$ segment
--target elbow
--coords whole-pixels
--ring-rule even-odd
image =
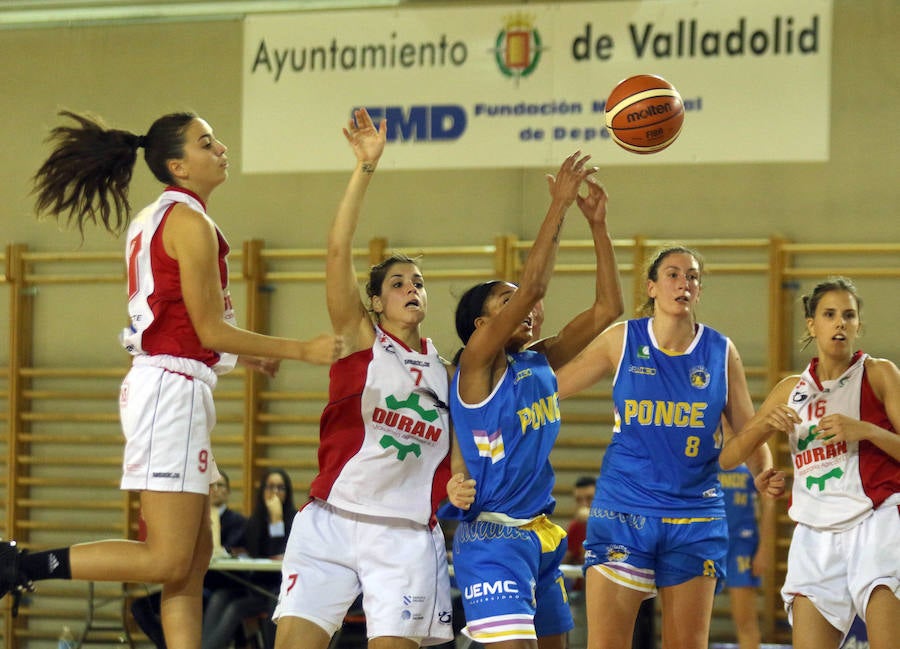
[[[595,328],[599,334],[624,314],[624,304],[620,294],[617,299],[612,302],[596,302],[594,308]]]
[[[220,328],[213,326],[200,327],[195,327],[195,331],[203,349],[213,350],[218,352],[229,351],[223,348],[223,338]]]
[[[535,304],[546,296],[549,281],[542,278],[523,278],[518,290],[523,293],[523,297],[531,304]]]
[[[732,453],[727,453],[724,448],[719,457],[718,462],[721,469],[725,471],[729,471],[734,469],[738,467],[740,463],[735,460]]]
[[[618,293],[614,301],[606,306],[606,316],[605,314],[606,322],[604,328],[622,316],[625,310],[624,305],[624,301],[621,293]]]

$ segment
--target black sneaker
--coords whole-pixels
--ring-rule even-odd
[[[20,568],[20,559],[24,552],[17,545],[15,541],[0,541],[0,598],[11,592],[13,598],[12,611],[13,617],[17,615],[21,594],[25,591],[33,591],[33,585]]]

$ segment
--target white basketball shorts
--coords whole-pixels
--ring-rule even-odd
[[[120,393],[120,414],[124,436],[126,440],[121,485],[122,490],[177,492],[208,494],[210,484],[216,481],[219,475],[211,449],[210,434],[216,420],[212,394],[215,379],[212,373],[198,372],[203,378],[148,364],[136,362],[123,381]],[[212,386],[206,381],[211,374],[213,378]]]
[[[820,531],[801,524],[796,526],[789,549],[787,575],[781,594],[791,621],[794,596],[806,596],[827,621],[846,636],[856,614],[865,621],[865,610],[873,590],[879,586],[886,586],[896,595],[900,596],[900,522],[900,506],[886,504],[851,529],[835,532]]]
[[[273,619],[291,616],[306,619],[321,627],[330,637],[339,628],[350,605],[362,592],[368,638],[395,636],[413,639],[423,645],[439,644],[453,639],[450,589],[444,538],[439,525],[432,529],[407,520],[360,515],[337,509],[323,501],[314,500],[299,511],[295,517],[284,558],[281,588]]]

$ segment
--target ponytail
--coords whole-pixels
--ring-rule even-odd
[[[119,235],[126,229],[130,215],[128,192],[139,147],[145,147],[145,160],[156,178],[166,185],[175,184],[167,167],[168,160],[182,158],[184,153],[184,131],[196,115],[192,113],[175,113],[156,120],[146,135],[142,136],[129,131],[108,128],[99,117],[65,110],[58,113],[77,122],[74,126],[65,125],[53,128],[48,139],[54,150],[33,177],[36,215],[47,214],[69,227],[74,223],[83,237],[85,223],[101,224],[112,235]]]

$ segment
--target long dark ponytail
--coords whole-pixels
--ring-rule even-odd
[[[145,147],[145,160],[156,178],[164,184],[175,184],[166,164],[168,160],[183,158],[186,127],[197,116],[192,113],[172,113],[156,120],[146,135],[141,136],[126,130],[110,128],[97,116],[64,110],[59,115],[74,120],[77,125],[62,125],[54,128],[48,138],[54,149],[33,178],[36,215],[48,214],[69,227],[74,223],[83,237],[85,223],[101,224],[110,234],[119,235],[126,229],[130,215],[128,192],[139,147]]]

